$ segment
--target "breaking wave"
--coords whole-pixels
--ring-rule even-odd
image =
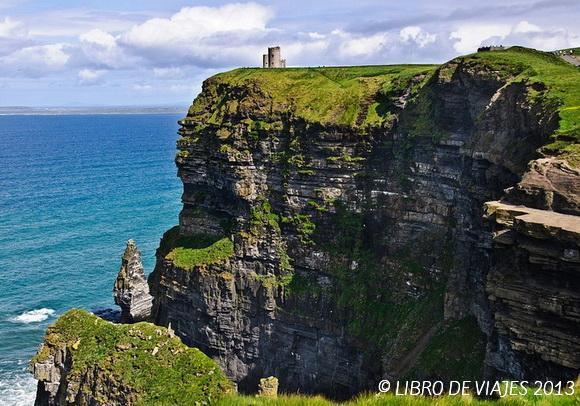
[[[34,404],[36,392],[37,381],[32,376],[32,375],[21,369],[14,371],[0,372],[0,404],[4,406],[30,406]],[[25,362],[19,362],[19,364],[23,364]]]
[[[28,324],[29,323],[34,323],[43,321],[54,314],[55,310],[47,308],[40,308],[42,309],[37,309],[25,312],[21,314],[10,319],[11,322]]]

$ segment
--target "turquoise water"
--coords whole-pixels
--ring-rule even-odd
[[[96,115],[92,116],[0,116],[0,405],[33,404],[35,383],[26,371],[27,362],[39,345],[44,329],[60,314],[72,307],[91,309],[98,307],[113,307],[111,292],[126,240],[133,237],[141,250],[146,272],[150,272],[154,264],[154,253],[163,232],[176,223],[180,204],[181,186],[173,163],[178,115]]]

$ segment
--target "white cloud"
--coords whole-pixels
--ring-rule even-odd
[[[487,44],[492,42],[496,43],[500,42],[506,45],[520,45],[537,49],[552,50],[577,46],[580,44],[580,37],[574,35],[563,29],[558,29],[556,30],[546,30],[518,32],[514,30],[504,37],[494,38],[490,38],[482,43]]]
[[[83,34],[79,37],[81,50],[88,61],[90,61],[95,64],[111,68],[118,68],[128,66],[130,62],[130,60],[118,45],[117,40],[113,35],[99,29],[93,29]]]
[[[9,54],[30,44],[30,39],[29,32],[21,21],[16,21],[9,17],[6,17],[2,20],[0,20],[0,56]]]
[[[521,21],[513,27],[512,32],[513,33],[522,33],[541,32],[541,28],[534,24],[532,24],[527,21]]]
[[[416,44],[421,48],[423,48],[427,45],[436,42],[436,35],[429,33],[425,31],[420,27],[416,26],[407,26],[400,30],[399,36],[402,41],[406,43],[414,42]]]
[[[104,70],[99,70],[83,69],[78,72],[78,76],[81,83],[86,84],[93,84],[99,82],[105,72]]]
[[[324,39],[309,41],[299,41],[283,44],[282,47],[283,57],[292,62],[292,64],[297,65],[299,60],[306,60],[313,58],[319,57],[322,55],[326,55],[330,42]]]
[[[116,46],[116,42],[115,37],[108,33],[99,29],[94,29],[85,33],[80,36],[80,41],[85,42],[91,44],[97,45],[104,48],[112,48]]]
[[[169,86],[169,90],[172,92],[177,93],[182,93],[193,94],[196,89],[197,91],[197,86],[188,83],[185,83],[181,84],[176,84]]]
[[[451,33],[450,39],[454,41],[454,48],[461,53],[475,52],[478,47],[484,45],[497,45],[501,44],[505,46],[519,45],[544,50],[550,50],[577,46],[580,42],[580,38],[564,29],[544,29],[537,25],[524,20],[513,24],[490,25],[472,24],[459,27],[457,30]]]
[[[387,36],[385,33],[379,33],[368,36],[353,37],[349,34],[343,32],[339,32],[338,35],[345,40],[339,45],[339,55],[344,58],[360,57],[364,57],[379,53],[381,49],[386,46]]]
[[[280,45],[289,66],[442,62],[460,54],[473,52],[483,44],[519,44],[546,50],[579,45],[578,30],[548,29],[545,20],[515,20],[511,17],[499,18],[469,18],[435,22],[417,19],[412,23],[398,25],[395,20],[390,24],[370,26],[358,31],[355,25],[328,22],[317,26],[316,31],[307,24],[280,18],[280,24],[289,24],[292,28],[276,26],[272,8],[256,3],[234,3],[212,7],[185,7],[163,18],[152,18],[152,14],[139,14],[135,12],[99,11],[80,8],[40,12],[21,22],[8,17],[0,18],[0,74],[7,76],[36,76],[49,75],[60,70],[67,70],[67,77],[78,77],[78,84],[100,83],[106,79],[113,84],[137,74],[138,82],[132,90],[152,93],[161,89],[175,93],[188,91],[177,87],[181,82],[196,80],[220,70],[236,66],[260,66],[262,54],[267,46]]]
[[[190,46],[189,41],[206,38],[214,34],[244,31],[265,31],[267,22],[273,15],[269,8],[253,3],[237,4],[229,4],[219,7],[185,7],[168,19],[158,18],[151,19],[142,24],[135,26],[123,35],[123,42],[138,47],[164,47],[169,43]]]
[[[144,83],[140,83],[136,84],[133,84],[132,87],[133,90],[141,92],[148,92],[152,90],[153,88],[150,84]]]
[[[51,7],[28,15],[26,19],[30,34],[39,38],[72,37],[78,37],[84,33],[96,29],[114,33],[122,32],[152,16],[150,13],[123,11],[115,11],[114,6],[105,8],[106,2],[102,2],[104,6],[96,9],[82,7],[81,1],[78,7],[68,8]]]
[[[316,32],[309,32],[308,34],[309,38],[316,40],[318,40],[326,38],[326,35]]]
[[[49,44],[47,45],[41,45],[26,47],[12,53],[0,59],[1,67],[14,74],[22,73],[28,76],[41,76],[47,73],[58,71],[63,69],[71,57],[65,50],[67,44]]]
[[[482,42],[491,37],[505,37],[512,30],[509,24],[482,24],[478,23],[476,24],[469,24],[460,26],[458,29],[452,32],[449,37],[454,42],[453,46],[455,50],[461,53],[470,53],[475,52]]]
[[[164,78],[180,78],[184,76],[184,73],[182,69],[178,67],[169,67],[167,68],[155,68],[153,69],[153,73],[155,77]]]
[[[9,17],[5,17],[3,21],[0,21],[0,38],[11,38],[15,36],[19,36],[26,35],[26,31],[24,28],[22,23],[14,20]]]
[[[64,51],[66,44],[49,44],[47,45],[43,45],[28,47],[23,49],[12,55],[15,60],[25,60],[32,64],[38,63],[50,68],[55,68],[57,69],[63,67],[68,61],[71,56]]]
[[[217,7],[185,7],[169,18],[154,18],[133,27],[119,36],[117,43],[134,54],[145,58],[157,65],[167,64],[170,60],[204,67],[231,64],[242,64],[256,60],[256,56],[267,43],[267,34],[272,31],[266,27],[273,14],[269,7],[253,3],[236,3]]]

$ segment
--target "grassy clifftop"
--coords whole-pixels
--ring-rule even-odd
[[[31,361],[31,365],[53,362],[59,352],[65,351],[65,371],[61,371],[61,386],[66,385],[68,393],[76,393],[77,398],[86,395],[103,404],[114,404],[121,401],[117,396],[123,396],[122,401],[133,404],[150,404],[160,402],[166,404],[193,404],[197,402],[207,403],[216,400],[232,388],[217,364],[196,348],[189,348],[164,328],[148,323],[141,323],[126,325],[113,324],[83,310],[73,309],[64,314],[47,330],[42,347]]]
[[[563,156],[577,166],[580,162],[580,68],[573,66],[553,54],[520,47],[512,47],[502,51],[482,52],[457,58],[439,67],[435,65],[396,65],[273,69],[243,68],[219,74],[205,81],[203,94],[195,100],[186,119],[198,124],[220,126],[229,122],[233,118],[241,120],[247,119],[249,126],[257,130],[280,127],[280,117],[287,115],[315,124],[347,126],[364,130],[371,127],[381,127],[393,120],[393,101],[406,92],[410,101],[420,101],[415,95],[420,94],[422,88],[435,88],[439,79],[446,71],[455,72],[447,66],[456,66],[458,62],[467,62],[497,73],[498,78],[507,83],[525,83],[529,90],[526,96],[532,104],[540,101],[550,109],[557,111],[560,118],[559,128],[546,143],[544,150],[547,154]],[[540,83],[545,91],[537,92],[532,90],[535,83]]]
[[[387,111],[380,110],[381,96],[385,97],[393,90],[404,89],[413,76],[430,73],[436,69],[436,65],[393,65],[389,66],[365,66],[271,69],[243,68],[219,74],[209,79],[206,86],[219,88],[225,86],[236,88],[258,89],[263,100],[264,113],[268,111],[271,102],[273,109],[281,112],[291,111],[293,115],[306,121],[327,124],[355,126],[380,124],[387,116]],[[205,103],[198,98],[190,109],[190,115],[196,115],[207,110]],[[227,104],[232,101],[223,98],[218,105],[218,109],[236,108],[238,105]]]

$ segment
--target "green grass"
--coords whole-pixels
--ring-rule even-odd
[[[217,404],[219,406],[268,406],[272,405],[303,406],[328,406],[333,404],[326,399],[320,396],[296,395],[281,395],[276,399],[251,396],[237,395],[233,395],[222,398]]]
[[[394,118],[391,98],[410,86],[412,99],[419,101],[416,123],[408,123],[414,133],[430,133],[436,141],[444,136],[432,122],[431,116],[439,114],[428,104],[420,101],[429,99],[428,93],[437,90],[428,84],[430,76],[438,67],[434,65],[392,65],[388,66],[363,66],[273,69],[242,68],[216,75],[205,82],[203,97],[198,97],[191,106],[187,119],[204,126],[228,126],[232,119],[251,120],[248,132],[257,136],[261,129],[281,128],[281,118],[289,114],[308,123],[319,125],[351,126],[363,134],[369,129],[390,126]],[[541,83],[548,87],[546,92],[536,92],[531,89],[528,95],[530,103],[540,103],[545,107],[546,115],[555,109],[560,117],[559,127],[544,147],[545,153],[562,156],[575,166],[580,165],[580,69],[566,62],[553,54],[520,47],[512,47],[503,51],[483,52],[458,58],[451,62],[460,61],[491,66],[502,80],[511,82]],[[441,65],[440,77],[453,73],[453,64]],[[417,82],[410,81],[418,75],[425,75],[424,79]]]
[[[214,238],[203,235],[188,237],[188,243],[184,243],[185,246],[174,247],[165,258],[171,260],[176,267],[188,270],[192,270],[197,266],[204,264],[211,264],[219,262],[232,256],[234,252],[233,242],[228,236],[215,241]]]
[[[224,86],[234,87],[259,88],[265,95],[265,99],[273,104],[273,110],[282,113],[289,111],[297,118],[313,123],[356,126],[357,120],[362,121],[361,126],[379,126],[390,117],[379,97],[393,90],[404,88],[413,76],[423,73],[427,73],[435,69],[436,65],[393,65],[389,66],[364,66],[274,69],[243,68],[219,74],[206,81],[206,94],[220,98]],[[196,116],[219,124],[219,117],[237,108],[239,101],[229,100],[221,98],[210,117],[207,101],[197,98],[190,110],[190,116]],[[267,102],[263,113],[269,112],[269,106]]]
[[[189,236],[179,236],[179,227],[174,227],[164,235],[161,246],[161,251],[165,254],[165,258],[172,261],[175,266],[179,268],[191,271],[197,266],[217,263],[230,257],[234,254],[234,244],[230,237],[220,237],[212,235],[200,234]]]
[[[196,348],[190,348],[183,344],[180,339],[169,334],[167,329],[149,323],[125,324],[113,324],[83,310],[73,309],[64,314],[47,330],[43,346],[31,362],[40,362],[46,359],[58,349],[65,347],[71,359],[67,382],[78,382],[80,392],[91,393],[102,404],[112,404],[119,400],[107,398],[118,391],[138,404],[193,404],[197,402],[214,402],[226,392],[231,390],[232,386],[216,363]],[[95,385],[88,386],[85,376],[90,375]]]
[[[392,394],[363,394],[350,401],[342,403],[336,403],[319,396],[295,395],[282,395],[275,399],[236,395],[230,395],[221,399],[217,404],[221,406],[274,406],[278,405],[301,406],[329,406],[338,404],[348,406],[468,406],[576,406],[580,403],[579,388],[577,385],[574,396],[564,396],[550,395],[534,396],[531,389],[526,396],[508,396],[495,400],[483,400],[470,395],[460,396],[423,397],[419,396],[396,396]]]
[[[550,143],[543,148],[548,153],[562,156],[576,166],[580,165],[580,69],[550,53],[519,47],[512,47],[504,51],[483,52],[460,58],[465,61],[475,61],[489,65],[501,71],[508,71],[513,77],[511,82],[524,81],[531,83],[544,83],[548,89],[544,103],[555,105],[560,117],[559,127],[553,135]]]
[[[259,228],[265,225],[269,225],[272,229],[278,233],[280,232],[280,216],[272,211],[272,208],[269,201],[265,198],[260,202],[251,210],[251,214],[250,223],[256,233],[259,233]]]

